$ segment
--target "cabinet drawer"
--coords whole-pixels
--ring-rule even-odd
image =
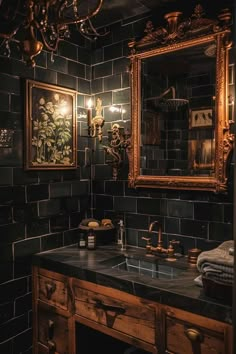
[[[64,310],[68,310],[68,287],[66,278],[56,273],[41,270],[38,276],[38,299],[49,304],[60,308]]]
[[[75,280],[73,288],[74,288],[75,300],[75,311],[81,318],[85,318],[98,324],[114,330],[124,334],[130,336],[136,340],[140,340],[150,344],[155,345],[156,341],[156,329],[157,325],[156,320],[156,307],[148,302],[132,295],[126,294],[120,291],[93,284],[91,288],[86,282]]]
[[[164,324],[163,328],[164,330],[164,336],[163,334],[165,349],[164,353],[185,354],[185,353],[192,354],[232,354],[231,341],[231,328],[229,325],[213,320],[197,315],[192,314],[187,312],[172,308],[166,308],[162,313]]]

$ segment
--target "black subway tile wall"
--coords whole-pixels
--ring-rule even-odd
[[[124,153],[124,159],[116,182],[112,177],[112,166],[105,163],[106,157],[103,147],[108,141],[107,131],[111,129],[113,123],[117,123],[126,129],[131,130],[130,77],[129,68],[130,64],[128,46],[129,40],[142,35],[148,18],[139,16],[122,22],[118,22],[111,26],[108,36],[101,37],[93,47],[66,42],[61,42],[57,53],[53,55],[44,51],[36,58],[36,68],[27,67],[17,52],[8,58],[0,54],[0,127],[14,129],[14,147],[5,149],[0,147],[0,247],[1,270],[0,283],[0,323],[2,329],[0,339],[0,353],[13,354],[26,354],[31,352],[32,342],[31,303],[31,257],[34,252],[44,251],[74,243],[77,239],[79,222],[92,214],[99,219],[106,217],[111,218],[116,226],[120,218],[124,220],[128,244],[145,248],[145,241],[141,238],[147,235],[149,223],[157,219],[161,222],[165,247],[170,239],[180,240],[186,252],[189,248],[198,247],[203,250],[214,248],[224,240],[232,239],[233,209],[233,182],[232,163],[229,183],[230,189],[228,195],[218,195],[206,192],[145,189],[136,190],[128,187],[128,160]],[[27,171],[23,169],[24,129],[24,93],[21,81],[26,78],[53,84],[77,90],[77,147],[78,165],[75,170],[55,170]],[[103,138],[100,145],[97,138],[87,138],[86,101],[91,94],[94,101],[101,97],[105,122],[103,129]],[[209,76],[195,75],[188,78],[193,88],[192,101],[199,95],[199,83],[204,86],[204,95],[211,95],[211,88]],[[93,166],[85,165],[85,151],[87,147],[91,153],[90,160]],[[175,150],[180,146],[172,145],[173,159],[178,157]],[[111,113],[110,105],[118,107],[118,112]],[[156,168],[154,159],[149,169]],[[92,195],[90,195],[91,177],[93,177],[92,186]],[[151,242],[156,243],[156,233]]]
[[[0,253],[1,265],[0,288],[0,322],[1,326],[0,347],[0,352],[6,354],[32,353],[32,325],[31,320],[32,304],[31,281],[31,262],[32,254],[71,244],[77,242],[78,226],[81,220],[86,217],[90,207],[89,196],[89,185],[90,168],[84,166],[84,162],[79,159],[77,168],[73,170],[50,170],[28,171],[24,169],[23,153],[24,145],[24,100],[25,96],[24,87],[24,79],[30,79],[78,90],[77,111],[85,110],[86,95],[90,93],[90,82],[91,76],[90,57],[86,49],[70,43],[61,42],[57,54],[53,55],[44,51],[36,58],[36,68],[29,68],[18,55],[10,58],[0,55],[1,72],[0,77],[0,128],[14,129],[14,143],[12,148],[0,148]],[[83,158],[85,148],[88,144],[88,137],[81,147],[78,136],[77,148]],[[87,123],[86,114],[78,117],[78,125]],[[81,177],[82,168],[87,177]]]

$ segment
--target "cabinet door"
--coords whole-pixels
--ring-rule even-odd
[[[232,354],[232,328],[228,325],[202,316],[196,315],[170,307],[164,307],[161,312],[163,324],[163,335],[164,353],[175,354]]]
[[[38,353],[61,354],[70,354],[71,352],[69,346],[69,330],[74,328],[69,328],[70,326],[69,319],[52,311],[51,307],[50,310],[44,307],[39,305],[38,308],[38,336],[37,340],[39,349]],[[70,334],[73,336],[73,333]]]

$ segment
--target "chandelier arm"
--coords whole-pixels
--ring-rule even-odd
[[[78,18],[74,19],[70,19],[58,18],[58,22],[57,22],[59,26],[62,25],[66,25],[75,24],[79,23],[84,22],[93,17],[99,12],[103,4],[103,1],[105,0],[98,0],[98,3],[95,9],[93,10],[88,14],[84,16],[78,16]]]
[[[53,46],[49,45],[46,39],[45,38],[43,31],[40,28],[39,31],[41,36],[41,40],[42,38],[43,43],[45,46],[49,51],[53,51],[53,52],[57,50],[58,48],[59,43],[62,39],[58,36],[55,41],[55,45]]]

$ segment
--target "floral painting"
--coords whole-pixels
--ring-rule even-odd
[[[26,140],[26,154],[25,165],[26,169],[65,169],[76,168],[76,91],[53,85],[27,80],[26,83],[26,122],[25,126]]]

